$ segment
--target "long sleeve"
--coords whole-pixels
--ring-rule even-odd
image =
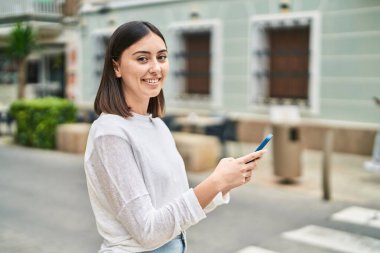
[[[93,154],[90,159],[93,177],[98,193],[98,197],[105,200],[110,211],[122,225],[125,229],[139,244],[145,248],[152,248],[160,246],[182,231],[195,224],[206,217],[192,189],[187,190],[178,198],[164,205],[159,208],[155,208],[145,182],[144,175],[140,167],[140,161],[136,157],[136,153],[128,142],[124,139],[120,137],[109,135],[106,135],[95,138]]]
[[[230,201],[230,193],[228,193],[223,196],[221,192],[219,192],[215,197],[211,203],[204,208],[204,212],[207,214],[211,212],[219,206],[224,204],[228,204]]]

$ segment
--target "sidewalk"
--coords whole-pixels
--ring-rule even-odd
[[[331,201],[353,202],[358,204],[369,205],[380,208],[380,173],[369,172],[364,170],[363,166],[364,162],[370,160],[371,156],[364,156],[352,154],[334,153],[332,157],[331,176]],[[314,150],[304,150],[302,156],[302,175],[295,184],[281,184],[279,178],[274,176],[273,167],[273,158],[271,145],[267,145],[268,152],[265,158],[260,161],[250,184],[273,188],[322,198],[322,152]],[[256,148],[257,144],[228,143],[227,148],[228,154],[233,157],[249,153]],[[211,171],[200,172],[188,172],[189,178],[193,178],[199,181],[207,176]]]
[[[350,202],[355,202],[358,204],[371,205],[380,208],[380,173],[371,172],[364,170],[363,166],[364,162],[370,160],[371,156],[365,156],[352,154],[334,153],[332,157],[331,176],[331,200]],[[271,143],[266,147],[269,151],[265,158],[260,161],[258,167],[250,184],[255,184],[276,189],[310,195],[322,198],[322,152],[314,150],[304,150],[302,156],[302,175],[295,184],[282,184],[273,172],[273,157],[271,151]],[[235,143],[227,143],[227,152],[229,156],[236,157],[249,153],[256,148],[257,144]],[[212,170],[201,172],[188,172],[188,176],[190,180],[200,181],[211,173]],[[0,139],[0,145],[13,145],[13,141],[11,137],[3,135]]]
[[[334,153],[332,157],[331,176],[331,200],[354,202],[358,204],[371,205],[380,208],[380,173],[371,172],[364,170],[363,166],[364,162],[370,160],[371,156],[365,156],[352,154]],[[302,156],[302,175],[295,184],[282,184],[273,172],[273,157],[271,151],[271,143],[265,148],[269,151],[265,158],[260,161],[258,167],[250,184],[254,184],[297,193],[310,195],[322,198],[322,152],[314,150],[304,150]],[[257,144],[237,143],[227,143],[227,152],[230,157],[237,157],[248,153],[256,148]],[[190,180],[200,181],[211,173],[212,170],[201,172],[188,172],[188,176]],[[13,145],[13,139],[9,136],[0,136],[0,145]]]

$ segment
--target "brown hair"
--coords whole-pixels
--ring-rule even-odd
[[[113,60],[118,61],[120,58],[123,51],[141,39],[149,33],[152,32],[159,36],[164,42],[166,47],[166,42],[160,31],[151,23],[144,21],[131,21],[119,26],[115,31],[110,38],[105,57],[103,71],[100,83],[95,100],[94,105],[95,112],[99,115],[103,112],[111,114],[115,114],[124,117],[128,117],[132,116],[131,109],[128,105],[124,95],[121,79],[116,77],[114,71]],[[159,117],[163,116],[165,107],[165,101],[162,88],[158,96],[150,98],[147,112],[152,114],[153,117]]]

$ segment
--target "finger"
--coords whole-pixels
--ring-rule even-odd
[[[256,158],[255,158],[252,160],[244,164],[248,165],[252,165],[254,162],[256,167],[256,163],[263,157],[258,157]]]
[[[253,172],[252,170],[250,171],[245,174],[245,177],[248,178],[252,176]]]
[[[245,173],[247,172],[252,173],[252,172],[256,167],[256,161],[253,161],[255,162],[244,164],[244,165],[241,170],[241,172]]]
[[[245,164],[243,164],[243,166],[241,170],[242,173],[249,172],[249,173],[253,173],[253,172],[257,167],[257,159],[252,162],[249,162]]]
[[[253,171],[252,170],[248,170],[243,173],[242,174],[245,178],[250,177],[252,175]]]
[[[266,150],[262,150],[260,151],[251,153],[247,155],[237,158],[236,160],[241,163],[246,163],[244,164],[252,162],[256,159],[260,157],[266,153]]]
[[[227,157],[222,159],[224,161],[232,161],[235,159],[231,157]]]
[[[254,152],[244,156],[237,158],[238,162],[247,164],[248,163],[252,162],[259,158],[261,158],[266,152],[267,154],[267,150],[262,150],[260,151]]]
[[[249,173],[253,171],[254,167],[250,166],[249,167],[248,166],[244,167],[241,171],[243,173]]]
[[[244,184],[246,182],[246,178],[243,174],[241,178],[241,183]]]
[[[253,161],[257,161],[261,159],[263,157],[261,156],[257,158]]]
[[[245,163],[247,164],[258,161],[258,160],[262,158],[265,153],[267,153],[267,150],[263,150],[259,151],[254,153],[256,153],[253,159]]]
[[[252,175],[244,175],[242,179],[242,182],[246,183],[247,182],[250,180],[251,176]]]

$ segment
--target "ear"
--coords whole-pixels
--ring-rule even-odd
[[[115,75],[117,78],[121,78],[120,66],[118,62],[112,59],[113,67],[115,74]]]

